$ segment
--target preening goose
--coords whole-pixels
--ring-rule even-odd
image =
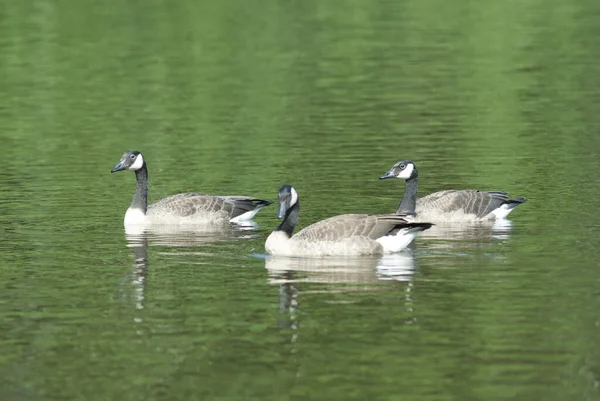
[[[225,225],[233,223],[242,225],[249,224],[256,213],[264,206],[271,205],[271,201],[242,196],[218,196],[199,193],[182,193],[164,198],[148,206],[147,202],[148,188],[148,175],[147,166],[142,154],[137,151],[127,151],[123,155],[117,165],[111,169],[111,173],[126,170],[133,170],[136,175],[136,191],[130,206],[125,215],[124,226],[139,225],[166,224],[188,224],[214,226]]]
[[[419,220],[424,220],[437,222],[446,221],[469,221],[503,219],[516,207],[528,199],[521,197],[510,200],[506,192],[469,190],[447,190],[436,192],[421,198],[417,199],[418,173],[414,162],[406,159],[398,162],[386,173],[379,179],[398,178],[406,181],[404,194],[397,210],[397,214],[416,213]]]
[[[266,252],[273,255],[298,256],[359,255],[381,254],[397,252],[404,248],[422,231],[431,227],[432,223],[409,223],[402,215],[386,214],[378,215],[356,214],[348,214],[335,216],[315,223],[292,235],[298,219],[300,206],[297,192],[291,185],[283,185],[279,191],[279,207],[278,218],[283,218],[282,222],[268,237],[265,244]]]

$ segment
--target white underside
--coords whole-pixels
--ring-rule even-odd
[[[398,252],[405,248],[418,234],[419,229],[403,229],[393,236],[387,236],[374,240],[364,237],[356,236],[337,241],[307,241],[288,238],[286,234],[281,231],[275,231],[270,234],[265,243],[265,249],[268,254],[283,256],[347,256],[370,255],[378,255]]]

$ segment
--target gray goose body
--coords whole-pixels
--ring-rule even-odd
[[[298,195],[294,188],[288,185],[283,185],[279,192],[279,218],[284,217],[283,221],[271,234],[267,239],[265,246],[267,253],[275,255],[296,256],[364,255],[391,253],[399,251],[407,246],[420,232],[429,228],[433,224],[408,222],[403,216],[391,214],[381,215],[353,214],[338,215],[315,223],[303,229],[295,235],[292,234],[299,216],[299,206]]]
[[[396,213],[401,214],[411,213],[416,215],[420,221],[424,219],[437,222],[446,221],[463,221],[492,220],[505,218],[512,210],[520,204],[526,202],[526,198],[522,197],[510,199],[506,192],[496,191],[462,190],[445,190],[436,192],[421,198],[417,199],[418,173],[415,164],[409,160],[398,161],[386,174],[379,179],[398,178],[406,180],[406,189]]]
[[[150,205],[147,204],[148,181],[148,173],[146,163],[141,153],[136,151],[128,151],[121,158],[119,162],[110,172],[126,170],[136,171],[136,191],[132,202],[125,215],[124,225],[187,224],[209,226],[225,226],[231,223],[244,224],[249,224],[256,213],[263,207],[272,203],[270,201],[243,196],[222,196],[212,195],[196,192],[176,194],[162,199]]]

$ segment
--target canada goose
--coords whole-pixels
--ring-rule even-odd
[[[397,178],[405,180],[405,192],[396,213],[401,214],[417,214],[419,219],[438,222],[443,221],[466,221],[504,219],[519,204],[526,202],[527,198],[521,197],[510,200],[506,192],[469,190],[447,190],[436,192],[421,198],[417,199],[418,173],[414,162],[406,159],[398,162],[386,173],[379,179]]]
[[[124,226],[156,224],[193,224],[214,226],[225,225],[232,223],[243,225],[249,223],[256,213],[264,206],[271,205],[271,201],[242,196],[217,196],[199,193],[182,193],[164,198],[148,206],[147,202],[148,186],[148,173],[146,163],[140,151],[127,151],[123,155],[117,165],[111,169],[111,173],[124,170],[131,170],[136,172],[136,191],[130,206],[125,215]]]
[[[291,185],[283,185],[279,191],[279,205],[278,218],[284,218],[282,222],[268,237],[265,244],[266,252],[273,255],[296,256],[357,255],[380,254],[397,252],[404,248],[422,231],[431,227],[432,223],[408,223],[403,216],[391,214],[374,215],[360,214],[348,214],[331,217],[308,226],[292,237],[299,215],[299,201],[297,191]]]

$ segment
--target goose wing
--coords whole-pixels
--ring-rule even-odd
[[[506,192],[494,191],[462,190],[447,190],[434,193],[418,199],[416,205],[417,211],[423,212],[433,210],[440,212],[451,212],[460,210],[467,214],[474,214],[480,219],[510,200]]]
[[[245,196],[232,195],[227,196],[217,196],[222,199],[227,203],[233,204],[234,208],[231,217],[236,217],[242,214],[262,207],[267,206],[273,203],[272,201],[266,200]]]
[[[253,198],[241,196],[217,196],[200,193],[181,193],[160,200],[149,206],[149,210],[154,214],[167,214],[185,217],[201,213],[224,213],[230,218],[236,217],[256,208],[270,204],[272,202]]]
[[[402,215],[388,215],[347,214],[332,217],[313,224],[303,229],[291,238],[310,242],[325,241],[338,241],[355,236],[360,236],[369,238],[374,240],[387,234],[399,226],[406,226],[410,225]]]

